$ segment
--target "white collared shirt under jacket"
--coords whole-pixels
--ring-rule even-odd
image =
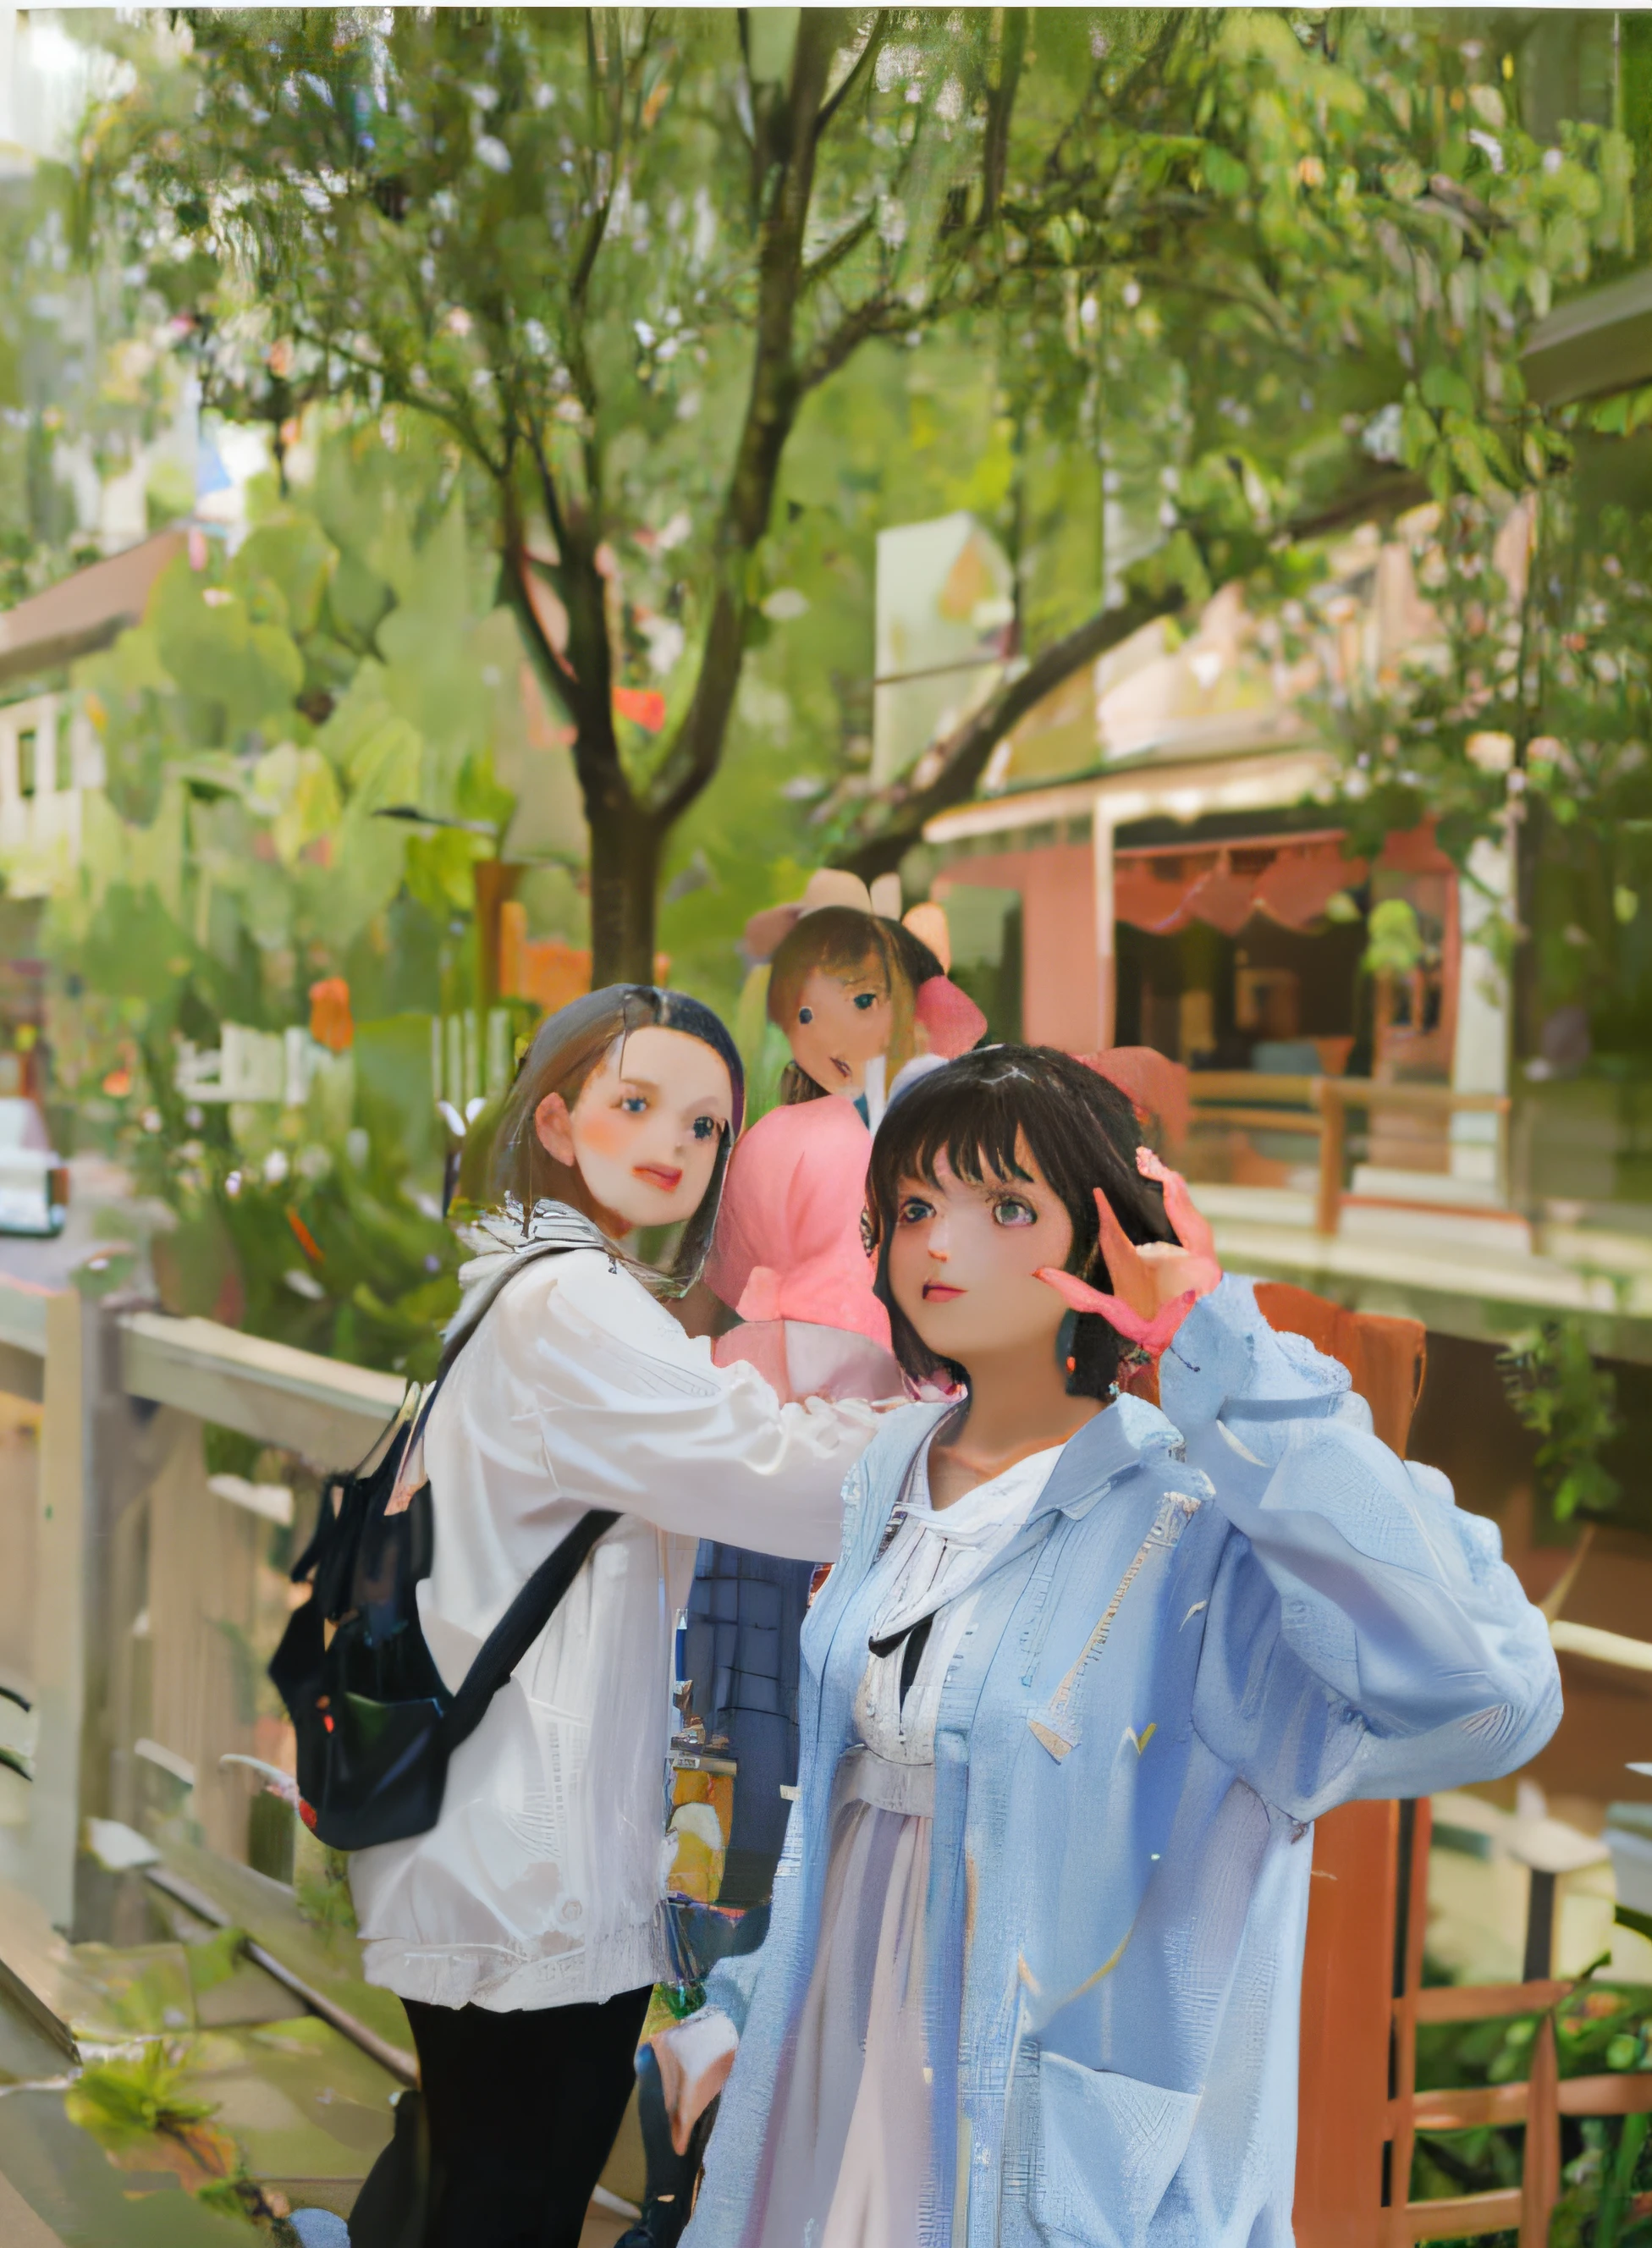
[[[670,1641],[702,1536],[801,1559],[831,1559],[840,1545],[841,1486],[875,1425],[871,1408],[860,1402],[783,1404],[751,1365],[714,1366],[707,1340],[690,1338],[582,1219],[542,1204],[516,1255],[554,1229],[583,1244],[530,1263],[506,1285],[452,1368],[430,1416],[424,1443],[435,1524],[434,1569],[419,1588],[422,1628],[444,1680],[454,1689],[525,1579],[591,1507],[620,1511],[538,1641],[450,1763],[440,1821],[426,1834],[355,1854],[350,1873],[368,1979],[411,1999],[510,2011],[606,1999],[668,1973],[660,1911],[665,1866],[663,1777],[670,1722]],[[496,1256],[466,1271],[481,1287],[499,1267]]]

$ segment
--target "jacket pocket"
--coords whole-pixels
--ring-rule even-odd
[[[1084,2248],[1138,2248],[1186,2152],[1199,2104],[1197,2094],[1172,2091],[1121,2073],[1093,2070],[1057,2054],[1039,2053],[1037,2111],[1038,2140],[1033,2168],[1032,2215],[1040,2238],[1054,2244],[1084,2244]]]

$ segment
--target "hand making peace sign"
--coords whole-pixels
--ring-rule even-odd
[[[1214,1288],[1222,1277],[1209,1223],[1194,1207],[1182,1175],[1167,1168],[1151,1149],[1142,1145],[1136,1153],[1137,1171],[1162,1185],[1167,1213],[1177,1241],[1134,1244],[1127,1237],[1102,1188],[1093,1189],[1100,1224],[1100,1247],[1115,1293],[1103,1293],[1070,1273],[1053,1267],[1041,1267],[1038,1274],[1074,1311],[1097,1313],[1152,1359],[1162,1355],[1196,1299]]]

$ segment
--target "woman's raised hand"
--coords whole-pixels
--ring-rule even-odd
[[[1042,1267],[1038,1275],[1075,1311],[1099,1313],[1127,1340],[1155,1359],[1163,1353],[1196,1299],[1214,1288],[1222,1276],[1210,1226],[1192,1203],[1184,1179],[1144,1146],[1136,1150],[1138,1172],[1161,1184],[1176,1243],[1134,1244],[1128,1237],[1102,1189],[1094,1189],[1102,1256],[1115,1292],[1107,1295],[1056,1267]]]

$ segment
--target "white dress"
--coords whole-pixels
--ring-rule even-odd
[[[1059,1445],[1032,1454],[937,1513],[929,1504],[927,1444],[915,1460],[894,1536],[875,1569],[880,1600],[854,1710],[860,1744],[845,1753],[837,1777],[819,1945],[807,1998],[773,2108],[769,2160],[755,2196],[751,2248],[913,2248],[928,2162],[929,2073],[922,2025],[923,1923],[933,1811],[935,1733],[945,1676],[973,1618],[975,1587],[1027,1518],[1061,1451]]]
[[[659,1911],[664,1876],[663,1776],[670,1726],[670,1634],[702,1535],[800,1559],[831,1559],[840,1550],[842,1484],[876,1424],[865,1402],[784,1404],[751,1366],[720,1367],[617,1259],[593,1246],[531,1262],[506,1285],[456,1363],[431,1413],[424,1443],[435,1521],[434,1571],[419,1587],[422,1624],[444,1682],[456,1689],[484,1639],[531,1571],[591,1507],[620,1511],[621,1518],[600,1541],[548,1625],[449,1765],[441,1819],[428,1833],[355,1854],[350,1876],[368,1978],[414,2000],[507,2011],[605,1999],[669,1973]]]

